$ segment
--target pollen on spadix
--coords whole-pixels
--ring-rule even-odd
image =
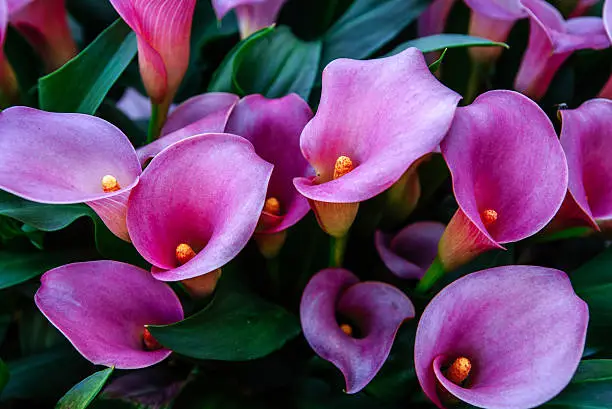
[[[351,336],[353,335],[353,331],[352,327],[348,324],[342,324],[341,323],[340,328],[346,335]]]
[[[184,265],[196,256],[196,252],[192,248],[192,247],[185,243],[180,243],[176,248],[175,253],[176,259],[179,265]]]
[[[270,214],[278,216],[282,215],[281,214],[281,207],[280,203],[278,199],[274,197],[269,197],[265,202],[263,211]]]
[[[446,371],[445,375],[447,379],[457,385],[460,385],[469,377],[472,367],[471,363],[469,359],[465,357],[456,358]]]
[[[333,177],[334,180],[339,178],[349,173],[355,168],[353,162],[350,157],[342,155],[338,157],[335,163]]]
[[[483,222],[485,226],[487,226],[491,225],[496,222],[498,218],[498,214],[495,210],[491,209],[487,209],[482,212],[481,217]]]
[[[104,192],[108,193],[117,191],[121,189],[121,188],[117,180],[114,176],[110,175],[104,175],[101,181],[102,188]]]

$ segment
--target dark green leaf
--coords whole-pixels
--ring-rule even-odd
[[[80,258],[75,255],[76,251],[32,252],[28,252],[0,251],[0,289],[7,288],[22,283],[51,269],[76,260]]]
[[[0,394],[1,394],[3,390],[7,383],[8,383],[10,374],[9,373],[9,369],[7,365],[0,358]]]
[[[429,65],[429,68],[432,73],[433,73],[437,72],[445,56],[448,49],[446,47],[438,59]]]
[[[572,381],[563,392],[547,404],[546,407],[568,409],[572,408],[577,409],[609,409],[612,405],[612,360],[587,360],[581,362],[577,372]]]
[[[39,80],[40,104],[41,109],[58,112],[75,112],[87,114],[94,114],[110,89],[134,57],[137,51],[136,36],[122,20],[118,20],[101,34],[101,35],[76,57],[56,71],[44,77]]]
[[[86,409],[92,401],[98,394],[107,381],[113,371],[113,368],[107,368],[91,375],[76,385],[65,394],[56,405],[56,409]]]
[[[19,329],[19,337],[22,355],[32,355],[37,353],[41,353],[48,349],[62,345],[67,345],[66,339],[48,320],[35,306],[32,306],[25,310],[18,321]]]
[[[439,34],[434,36],[423,37],[403,43],[392,51],[390,55],[396,54],[408,48],[413,47],[417,48],[424,53],[427,52],[438,51],[450,48],[456,48],[480,46],[497,46],[507,48],[509,48],[507,44],[500,42],[496,42],[483,38],[460,34]]]
[[[612,292],[612,249],[608,249],[582,266],[571,274],[571,280],[577,294],[589,305],[590,315],[590,325],[609,327],[612,323],[612,299],[610,295]]]
[[[324,36],[322,61],[324,65],[337,58],[345,57],[359,59],[368,57],[396,36],[420,15],[428,4],[429,0],[356,0],[346,13],[334,24]]]
[[[238,292],[219,293],[207,308],[180,322],[166,326],[150,326],[151,333],[162,344],[180,354],[200,359],[232,361],[243,361],[263,357],[280,348],[288,341],[300,333],[300,325],[295,317],[277,305],[269,303],[253,294]]]

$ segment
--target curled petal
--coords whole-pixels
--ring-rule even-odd
[[[379,255],[389,270],[399,277],[405,279],[420,279],[424,274],[434,260],[438,252],[438,243],[445,229],[443,224],[436,222],[417,222],[406,227],[396,234],[395,236],[378,231],[375,233],[375,244]]]
[[[173,144],[189,137],[205,133],[219,133],[224,132],[229,116],[239,99],[236,95],[225,93],[208,93],[193,97],[181,104],[170,114],[162,131],[162,137],[151,143],[137,150],[138,157],[142,165],[152,158],[164,149]]]
[[[97,365],[114,366],[120,369],[135,369],[154,365],[169,356],[171,351],[166,349],[146,350],[143,343],[143,332],[146,325],[164,325],[183,320],[183,310],[177,297],[168,285],[154,279],[147,271],[127,264],[111,261],[93,261],[66,265],[52,270],[44,274],[41,280],[42,284],[35,296],[36,305],[52,324],[57,327],[85,358]]]
[[[119,14],[137,35],[138,42],[140,71],[147,92],[155,104],[165,103],[169,105],[180,84],[187,69],[189,61],[191,28],[196,0],[111,0],[112,4]]]
[[[445,252],[466,253],[479,246],[494,247],[502,243],[514,242],[535,234],[549,222],[560,207],[566,192],[568,175],[566,160],[552,124],[544,112],[532,101],[515,91],[489,91],[480,96],[469,106],[458,109],[451,130],[441,145],[442,152],[451,172],[454,193],[460,208],[441,240],[440,253],[443,263],[452,262],[452,257],[445,261]]]
[[[530,408],[545,403],[562,390],[570,381],[578,365],[583,351],[588,321],[588,309],[586,303],[576,296],[566,275],[559,270],[530,266],[506,266],[481,271],[459,279],[441,291],[426,308],[419,322],[415,343],[415,365],[420,384],[428,397],[440,408],[444,408],[444,398],[438,394],[440,384],[452,395],[472,405],[489,409]],[[467,357],[472,363],[471,375],[463,386],[451,382],[443,369],[459,357]]]
[[[309,344],[318,355],[331,362],[340,369],[346,379],[346,393],[356,393],[365,387],[374,377],[380,369],[389,355],[396,333],[403,321],[414,317],[415,313],[412,303],[401,291],[385,283],[371,282],[359,283],[357,277],[345,269],[325,269],[314,276],[305,289],[300,306],[300,315],[304,334]],[[342,331],[337,320],[337,316],[348,320],[359,332],[359,338],[350,336]]]
[[[268,99],[258,95],[253,95],[243,98],[236,106],[231,115],[226,128],[227,132],[242,136],[252,143],[258,155],[268,162],[273,164],[274,168],[268,188],[267,197],[274,197],[280,202],[281,208],[280,215],[268,214],[264,213],[259,233],[275,233],[286,229],[293,225],[303,218],[310,209],[307,199],[298,193],[293,184],[293,178],[311,176],[314,172],[302,155],[299,144],[300,134],[307,123],[312,117],[312,112],[307,103],[294,93],[279,99]]]
[[[242,38],[246,38],[253,33],[261,29],[274,24],[279,13],[286,0],[212,0],[213,7],[219,20],[223,18],[230,10],[235,9],[237,16]]]
[[[88,202],[85,203],[92,208],[113,234],[125,241],[129,242],[131,241],[128,233],[126,221],[128,200],[131,192],[129,190],[114,196]]]
[[[127,215],[127,225],[134,245],[141,255],[159,269],[168,271],[154,272],[155,277],[164,281],[175,281],[195,277],[216,270],[234,258],[247,243],[254,231],[265,201],[267,187],[273,166],[257,156],[252,145],[243,138],[228,134],[205,134],[186,139],[169,147],[154,158],[144,172],[138,185],[132,192]],[[188,244],[197,254],[193,259],[181,265],[177,259],[176,251],[179,244]]]
[[[578,211],[583,213],[583,219],[593,225],[595,220],[606,220],[612,218],[612,165],[607,154],[612,148],[612,101],[603,99],[595,99],[586,102],[576,109],[560,111],[562,120],[561,143],[567,157],[569,172],[569,204]]]
[[[375,60],[361,61],[342,59],[333,61],[324,69],[321,101],[315,117],[307,125],[301,135],[301,148],[305,157],[318,173],[316,178],[298,178],[293,182],[300,193],[312,200],[335,203],[353,203],[363,201],[380,194],[398,180],[415,160],[434,150],[448,130],[460,96],[438,82],[430,72],[421,52],[414,48],[410,48],[394,56]],[[356,167],[342,177],[333,179],[336,160],[342,156],[348,156]]]

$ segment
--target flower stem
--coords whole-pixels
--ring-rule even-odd
[[[439,257],[436,257],[434,261],[419,282],[415,290],[420,293],[425,293],[430,290],[437,281],[443,276],[445,272],[444,267]]]
[[[341,267],[343,263],[345,254],[346,247],[348,240],[348,234],[340,237],[335,237],[331,236],[330,247],[330,256],[329,263],[330,267]]]
[[[149,123],[148,134],[147,139],[147,143],[151,143],[160,136],[161,130],[166,121],[168,113],[169,108],[169,104],[163,102],[160,104],[151,104],[151,115]]]

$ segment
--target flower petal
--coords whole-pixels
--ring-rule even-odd
[[[415,344],[415,366],[420,383],[428,397],[440,408],[444,407],[437,392],[437,382],[441,383],[451,394],[472,405],[493,409],[528,408],[540,405],[552,398],[568,384],[579,363],[583,351],[588,321],[588,309],[586,304],[576,296],[566,275],[559,270],[530,266],[505,266],[481,271],[459,279],[441,291],[425,309],[418,326]],[[466,388],[456,385],[446,378],[440,367],[461,356],[471,359],[473,373]]]
[[[164,325],[183,320],[183,310],[177,297],[167,284],[155,280],[147,271],[127,264],[111,261],[93,261],[91,262],[70,264],[51,270],[44,274],[41,280],[42,284],[35,296],[36,305],[52,324],[58,328],[84,357],[95,364],[116,367],[120,369],[134,369],[150,366],[161,361],[170,355],[171,351],[164,349],[149,351],[144,349],[142,336],[145,325]]]
[[[260,95],[253,95],[243,98],[236,106],[231,115],[226,128],[227,132],[244,137],[253,144],[256,152],[262,158],[275,166],[268,189],[267,196],[278,199],[282,207],[282,214],[280,220],[272,224],[262,223],[267,226],[257,232],[264,233],[274,233],[287,229],[303,218],[310,209],[307,199],[298,193],[293,184],[293,178],[313,175],[313,170],[301,154],[299,142],[301,132],[313,115],[311,110],[307,103],[294,93],[282,98],[274,99],[267,99]]]
[[[128,228],[134,245],[141,255],[155,266],[166,271],[154,273],[155,278],[165,281],[177,281],[202,275],[221,267],[237,255],[253,234],[264,204],[268,182],[272,171],[272,166],[257,156],[252,145],[243,138],[228,134],[205,134],[184,140],[169,147],[154,158],[144,172],[138,185],[132,192],[127,217]],[[177,246],[184,243],[189,245],[199,254],[182,266],[178,266],[175,253]]]
[[[312,200],[335,203],[350,203],[364,201],[381,193],[397,181],[414,161],[435,149],[449,128],[460,96],[438,82],[430,72],[420,51],[411,48],[394,56],[375,60],[363,61],[340,59],[329,64],[324,71],[321,102],[314,118],[305,128],[301,136],[301,147],[303,154],[319,175],[315,181],[311,178],[299,178],[294,181],[296,187],[301,194]],[[356,165],[355,169],[336,180],[332,180],[335,163],[339,156],[349,156]]]
[[[241,35],[244,38],[261,29],[274,24],[279,13],[286,0],[212,0],[213,7],[219,20],[223,18],[230,10],[235,9],[238,19]]]
[[[491,19],[500,20],[513,21],[527,17],[527,13],[520,0],[465,0],[465,3],[474,11]]]

